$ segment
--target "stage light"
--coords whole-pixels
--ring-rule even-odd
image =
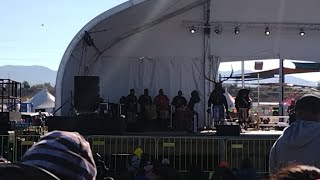
[[[216,34],[220,34],[221,32],[221,28],[217,27],[215,27],[214,31]]]
[[[196,33],[196,30],[193,25],[190,30],[190,31],[192,34]]]
[[[234,31],[235,34],[239,34],[240,32],[240,31],[239,27],[236,27]]]
[[[306,35],[305,34],[304,30],[302,29],[300,29],[299,35],[302,36]]]
[[[270,31],[268,26],[265,30],[265,35],[268,36],[270,35]]]

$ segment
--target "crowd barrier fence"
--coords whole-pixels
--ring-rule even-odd
[[[202,136],[194,137],[190,136],[182,137],[132,136],[95,135],[85,137],[87,141],[91,144],[92,152],[100,154],[111,169],[118,170],[123,170],[128,168],[129,160],[135,149],[141,147],[147,159],[151,160],[168,158],[172,166],[177,170],[181,172],[185,172],[195,166],[199,167],[207,172],[213,171],[221,161],[227,161],[231,168],[240,168],[242,159],[249,158],[252,162],[258,174],[264,174],[268,173],[268,162],[270,149],[278,137],[253,139],[244,137],[218,137]],[[12,161],[19,161],[27,149],[40,139],[40,135],[20,135],[13,138],[9,136],[0,136],[0,155]]]

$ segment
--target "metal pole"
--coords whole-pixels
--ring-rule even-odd
[[[283,69],[283,63],[284,59],[279,59],[279,116],[283,116],[283,108],[282,103],[284,99],[284,89],[283,85],[285,81],[285,77]],[[282,119],[278,119],[282,122],[284,120]]]
[[[259,81],[260,77],[260,73],[257,74],[258,82],[258,88],[257,86],[258,94],[258,113],[260,113],[260,85]]]
[[[242,88],[243,90],[245,85],[244,82],[244,61],[245,60],[241,61],[241,65],[242,79]]]

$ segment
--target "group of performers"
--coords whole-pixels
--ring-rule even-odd
[[[128,125],[133,124],[138,124],[145,129],[165,129],[170,126],[170,111],[171,111],[169,98],[165,95],[163,89],[159,89],[159,94],[155,97],[153,102],[148,89],[144,89],[144,93],[138,98],[136,97],[134,89],[130,89],[130,94],[126,97],[121,100],[124,105],[127,122]],[[190,124],[190,120],[196,112],[194,110],[194,105],[200,101],[199,95],[197,91],[192,91],[191,96],[189,103],[183,95],[182,91],[178,91],[178,95],[173,98],[171,104],[174,108],[173,119],[173,124],[171,124],[175,129],[189,129]],[[140,110],[138,113],[138,103],[140,106]]]
[[[217,83],[209,98],[208,103],[208,109],[207,111],[209,115],[209,119],[208,123],[207,121],[205,126],[210,128],[214,125],[225,124],[225,121],[227,115],[229,119],[231,118],[229,113],[228,104],[227,100],[224,94],[226,92],[225,91],[222,87],[222,83]],[[238,121],[241,128],[247,129],[248,125],[249,117],[249,110],[251,109],[252,105],[252,100],[249,95],[250,94],[250,90],[246,89],[243,89],[239,90],[237,95],[235,99],[235,106],[237,111],[238,117]]]
[[[198,118],[198,114],[194,109],[194,105],[200,102],[199,92],[195,90],[191,93],[191,97],[189,101],[184,97],[182,91],[178,91],[178,94],[173,99],[171,103],[168,97],[164,93],[163,89],[159,89],[159,94],[153,99],[150,97],[148,89],[144,89],[144,93],[137,98],[134,89],[130,89],[129,95],[121,98],[120,103],[124,105],[124,113],[126,116],[126,121],[128,126],[132,125],[138,125],[140,128],[153,130],[158,129],[166,129],[170,127],[181,130],[190,130],[193,125],[194,117]],[[210,128],[216,125],[225,124],[225,119],[231,119],[227,100],[224,94],[225,92],[221,84],[218,84],[212,92],[208,101],[208,108],[207,112],[209,116],[208,120],[205,124],[205,127]],[[235,106],[238,116],[238,121],[241,127],[245,129],[248,127],[249,115],[249,111],[252,105],[252,101],[249,95],[251,90],[245,89],[240,89],[235,99]],[[172,122],[171,119],[171,109],[172,111]],[[170,108],[170,103],[171,105],[174,108]],[[138,104],[140,108],[138,112]]]

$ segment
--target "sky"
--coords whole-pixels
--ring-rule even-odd
[[[0,66],[7,65],[38,65],[45,66],[53,70],[58,70],[61,59],[67,47],[75,35],[80,31],[82,27],[95,17],[107,10],[120,4],[126,1],[126,0],[49,0],[1,0],[0,22],[1,26],[0,31]],[[294,76],[313,81],[320,81],[320,77],[319,73],[307,73]],[[265,61],[263,70],[266,70],[279,67],[279,63],[276,59],[271,61]],[[222,63],[219,70],[226,71],[231,69],[231,63]],[[249,62],[245,62],[245,69],[253,70],[254,65],[254,61]],[[234,70],[240,70],[241,62],[232,63]],[[290,61],[285,61],[285,67],[295,67]]]
[[[53,70],[57,70],[64,52],[71,41],[81,28],[94,18],[105,11],[122,3],[126,0],[38,0],[1,0],[0,22],[1,26],[0,31],[0,66],[7,65],[38,65],[45,66]]]

